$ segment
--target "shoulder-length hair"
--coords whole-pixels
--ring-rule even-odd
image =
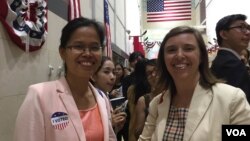
[[[163,40],[159,50],[157,66],[158,66],[158,70],[159,76],[158,85],[161,85],[163,89],[169,89],[172,94],[175,94],[176,92],[176,87],[172,77],[166,67],[164,57],[164,51],[165,45],[170,38],[181,34],[187,33],[192,34],[194,35],[199,47],[200,51],[200,64],[199,66],[200,78],[199,82],[202,87],[207,89],[213,87],[211,86],[220,81],[211,73],[211,72],[209,68],[208,57],[206,46],[202,37],[201,33],[197,30],[193,28],[186,26],[181,26],[174,28],[167,33]]]

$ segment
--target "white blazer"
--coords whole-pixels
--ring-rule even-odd
[[[222,137],[221,133],[222,133],[221,129],[223,124],[250,124],[250,107],[247,101],[244,93],[241,89],[230,86],[226,84],[219,83],[212,87],[212,90],[204,90],[198,83],[195,89],[191,102],[185,126],[183,141],[220,141]],[[168,91],[163,94],[161,94],[154,98],[150,104],[149,110],[149,114],[146,121],[142,134],[140,136],[139,141],[162,141],[167,119],[170,106],[171,95]]]

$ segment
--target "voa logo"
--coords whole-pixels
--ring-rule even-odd
[[[229,136],[233,135],[234,136],[246,136],[245,130],[243,129],[226,129],[227,135]]]

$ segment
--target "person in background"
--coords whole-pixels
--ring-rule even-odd
[[[240,55],[241,51],[247,48],[250,40],[250,25],[245,21],[247,17],[245,15],[239,14],[235,14],[233,15],[229,15],[224,17],[217,22],[216,28],[216,32],[218,44],[220,47],[215,58],[212,63],[211,68],[212,71],[217,78],[223,79],[225,80],[227,84],[237,87],[241,88],[245,93],[249,103],[250,103],[250,77],[247,70],[246,69],[245,65],[242,63]]]
[[[135,75],[133,71],[131,70],[131,71],[130,75],[125,76],[122,82],[122,91],[123,95],[127,100],[127,91],[130,85],[134,83],[135,79]],[[125,108],[126,115],[127,113],[126,121],[123,128],[120,132],[121,136],[123,137],[124,141],[131,141],[127,138],[129,138],[128,133],[129,135],[129,129],[130,117],[129,106],[127,106],[126,110]],[[140,52],[133,52],[129,57],[129,61],[131,69],[135,69],[134,68],[136,63],[140,60],[145,58],[143,54]]]
[[[115,66],[115,71],[114,71],[116,78],[115,84],[111,91],[109,96],[112,98],[122,97],[123,96],[122,91],[122,81],[124,77],[124,68],[122,64],[121,63],[117,63]]]
[[[108,94],[111,90],[115,83],[116,77],[114,73],[115,68],[113,62],[109,57],[103,56],[101,61],[101,65],[99,66],[97,70],[92,77],[92,79],[91,79],[95,87],[105,93],[105,94],[108,98]],[[116,109],[111,109],[112,119],[112,125],[114,129],[115,133],[117,133],[123,126],[125,122],[126,117],[126,113],[124,112],[120,112],[120,109],[118,108]]]
[[[124,77],[130,75],[131,73],[131,71],[129,67],[124,67]]]
[[[115,73],[116,79],[115,84],[109,94],[110,99],[114,98],[123,97],[122,90],[122,81],[124,77],[124,69],[122,64],[121,63],[117,63],[115,66],[114,75]],[[123,126],[119,126],[119,127],[116,133],[117,133],[117,140],[120,141],[122,140],[123,134],[123,130],[121,132],[122,127],[123,129],[124,123],[122,124]]]
[[[136,104],[135,111],[136,115],[135,124],[135,135],[136,139],[138,139],[140,134],[141,134],[143,129],[146,118],[148,114],[148,109],[150,101],[158,94],[161,93],[156,90],[159,90],[154,88],[156,88],[157,76],[156,64],[157,64],[156,59],[151,59],[146,62],[146,77],[151,89],[152,90],[148,93],[140,97],[139,98]]]
[[[132,52],[134,53],[130,54],[129,59],[130,68],[132,69],[132,73],[131,71],[130,75],[126,76],[123,80],[122,84],[123,90],[122,89],[123,93],[123,95],[126,99],[127,97],[127,91],[130,85],[134,83],[135,76],[133,75],[135,75],[133,71],[135,68],[136,63],[140,60],[145,58],[143,54],[140,52]]]
[[[89,81],[91,77],[97,69],[101,62],[102,52],[104,48],[104,30],[100,23],[90,19],[80,17],[68,22],[66,26],[62,29],[59,51],[61,57],[65,64],[65,76],[58,80],[36,84],[29,87],[27,95],[19,110],[16,122],[14,141],[94,141],[116,141],[116,137],[111,124],[110,106],[107,98],[99,93],[92,85]]]
[[[158,56],[158,65],[157,69],[159,73],[159,79],[157,84],[164,84],[165,87],[163,92],[155,97],[150,103],[148,116],[145,123],[143,131],[139,138],[139,141],[168,141],[172,140],[177,141],[181,141],[185,140],[192,141],[214,141],[221,140],[222,136],[222,124],[250,124],[250,107],[247,101],[244,93],[241,89],[222,83],[214,77],[209,68],[208,57],[205,43],[200,32],[193,28],[186,26],[180,26],[170,30],[163,39]]]
[[[250,74],[250,70],[249,66],[250,68],[249,63],[250,51],[247,49],[243,49],[245,50],[242,50],[240,55],[241,59],[241,60],[245,65],[247,69],[249,75]]]
[[[151,88],[146,76],[146,66],[147,60],[145,59],[141,59],[136,63],[134,72],[135,80],[134,84],[131,85],[128,89],[128,105],[130,118],[129,127],[129,141],[136,141],[137,139],[135,136],[136,119],[138,115],[138,114],[136,111],[136,106],[137,102],[140,97],[145,95],[151,91]]]

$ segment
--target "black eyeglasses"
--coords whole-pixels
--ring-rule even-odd
[[[100,46],[89,46],[87,47],[83,45],[70,45],[66,47],[69,48],[70,48],[72,52],[77,53],[81,53],[86,52],[87,48],[90,53],[97,53],[103,48]]]
[[[250,25],[247,25],[243,24],[238,26],[229,27],[228,30],[235,28],[241,29],[239,30],[243,33],[247,33],[245,32],[250,31]]]

